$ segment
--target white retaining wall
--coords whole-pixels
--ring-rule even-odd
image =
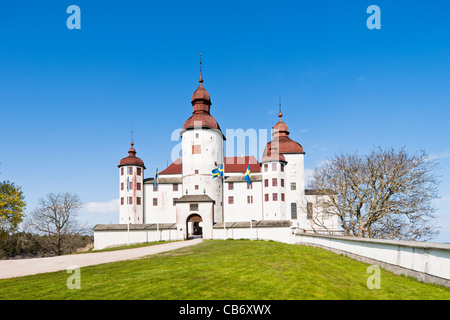
[[[255,227],[246,227],[226,228],[224,231],[223,227],[215,227],[213,230],[214,239],[232,239],[236,240],[241,239],[264,240],[271,240],[279,242],[288,243],[292,243],[293,236],[290,227]]]
[[[94,236],[94,250],[100,250],[106,248],[131,244],[143,243],[159,241],[164,241],[183,240],[179,233],[176,229],[164,229],[159,231],[159,240],[158,237],[158,232],[155,230],[130,230],[128,233],[127,230],[115,230],[99,231],[95,231]]]
[[[415,277],[424,282],[431,282],[447,286],[450,286],[450,244],[445,244],[410,241],[403,241],[372,239],[352,237],[322,235],[302,233],[297,231],[294,237],[294,244],[300,244],[318,246],[340,253],[346,254],[361,261],[375,264],[378,262],[381,267],[398,274],[403,274]]]

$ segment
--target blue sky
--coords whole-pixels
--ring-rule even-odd
[[[35,208],[38,199],[50,192],[77,192],[86,205],[79,218],[93,224],[119,221],[114,199],[118,198],[118,161],[127,155],[132,127],[137,155],[143,159],[147,167],[146,176],[153,176],[156,166],[164,168],[177,141],[171,141],[171,134],[192,114],[191,97],[198,85],[198,54],[202,52],[204,85],[212,97],[212,113],[223,129],[269,129],[277,120],[278,100],[281,95],[284,120],[289,126],[292,138],[302,144],[306,153],[305,168],[311,170],[338,152],[368,152],[376,146],[402,148],[414,153],[422,148],[440,162],[440,199],[434,202],[439,208],[436,214],[442,232],[434,241],[450,242],[450,150],[448,122],[450,118],[450,28],[448,22],[449,3],[424,1],[194,1],[73,1],[19,1],[3,3],[0,12],[0,105],[1,115],[0,138],[0,180],[10,180],[23,187],[28,205],[27,212]],[[68,30],[66,8],[73,3],[81,8],[81,30]],[[373,3],[381,8],[381,30],[368,30],[366,8]]]

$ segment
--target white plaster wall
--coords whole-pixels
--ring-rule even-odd
[[[190,215],[195,214],[199,215],[202,219],[202,231],[204,239],[211,239],[213,236],[212,226],[213,224],[213,213],[214,207],[212,202],[198,202],[198,211],[190,211],[190,203],[186,202],[187,203],[177,203],[177,219],[176,217],[177,225],[177,230],[181,233],[183,238],[186,239],[187,237],[186,222]]]
[[[316,235],[300,234],[297,233],[294,240],[296,243],[318,245],[332,249],[336,249],[357,255],[415,271],[450,280],[450,245],[438,244],[432,244],[409,241],[398,241],[367,239],[366,238],[321,236]]]
[[[183,195],[200,195],[205,194],[215,201],[214,208],[215,215],[213,221],[222,221],[222,182],[220,178],[212,179],[212,170],[224,162],[223,153],[224,147],[222,134],[219,130],[205,129],[200,129],[186,130],[181,133],[182,137],[182,159],[183,181]],[[192,145],[200,145],[201,152],[198,154],[192,154]],[[196,184],[198,187],[197,191],[195,188]],[[194,172],[198,169],[198,173]]]
[[[281,172],[281,162],[263,162],[262,165],[262,200],[264,209],[264,213],[263,220],[288,220],[289,218],[286,213],[286,172]],[[277,178],[277,186],[272,185],[273,178]],[[273,193],[277,193],[277,199],[275,202],[273,199]],[[285,193],[285,201],[282,201],[281,197],[281,193]],[[281,179],[285,179],[284,186],[285,187],[281,187]],[[265,171],[264,165],[268,163],[268,171]],[[272,170],[272,164],[276,164],[276,170]],[[269,195],[268,201],[265,201],[265,194]],[[265,186],[265,180],[268,179],[268,187]]]
[[[292,243],[293,236],[291,227],[252,227],[254,228],[246,227],[240,227],[238,228],[226,228],[225,230],[222,228],[214,228],[214,239],[222,240],[225,239],[232,239],[236,240],[241,239],[264,240],[271,240],[286,243]]]
[[[176,206],[173,205],[173,199],[182,197],[182,185],[180,182],[178,185],[178,191],[173,191],[173,185],[171,184],[162,183],[158,184],[158,191],[153,191],[153,183],[146,183],[144,187],[145,201],[145,223],[157,223],[158,219],[160,223],[176,223]],[[153,206],[153,198],[158,198],[158,206]]]
[[[234,190],[228,190],[229,183],[225,182],[224,198],[225,206],[225,221],[229,222],[250,221],[250,219],[257,220],[262,220],[262,204],[261,181],[252,181],[252,189],[247,189],[248,182],[244,181],[240,182],[233,182]],[[228,204],[229,195],[234,197],[234,204]],[[247,196],[253,196],[253,203],[247,203]]]
[[[136,174],[137,166],[123,166],[119,168],[119,223],[122,224],[132,223],[133,224],[140,224],[144,223],[144,186],[143,182],[144,176],[144,170],[142,167],[140,176]],[[127,173],[129,167],[133,167],[133,174],[129,176],[129,182],[133,182],[133,190],[127,191],[127,179],[128,175]],[[127,204],[127,198],[132,196],[133,200],[133,204]],[[137,196],[141,198],[141,204],[137,206],[136,200]],[[136,190],[136,186],[137,182],[141,184],[141,190]],[[124,170],[124,174],[120,175],[122,167]],[[122,196],[124,199],[124,203],[122,206],[121,201]],[[124,186],[124,190],[121,190],[121,186],[122,182]]]
[[[125,231],[121,230],[122,231],[96,231],[94,234],[94,250],[99,250],[110,247],[125,245],[129,242],[131,244],[151,242],[154,242],[158,240],[158,234],[157,230],[130,230],[130,232]],[[159,230],[159,241],[166,241],[181,240],[183,239],[176,230],[172,229]]]

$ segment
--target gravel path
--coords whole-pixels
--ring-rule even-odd
[[[192,240],[173,242],[145,247],[140,248],[128,249],[106,252],[79,254],[43,258],[8,260],[0,260],[0,279],[10,278],[42,273],[53,272],[62,270],[66,270],[70,267],[81,267],[118,261],[134,259],[154,254],[173,250],[200,243],[203,239],[196,239]]]

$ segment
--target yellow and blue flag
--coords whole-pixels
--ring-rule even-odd
[[[245,173],[244,174],[244,178],[248,183],[249,184],[251,185],[250,170],[250,164],[249,164],[247,169]]]
[[[216,177],[223,177],[223,163],[221,166],[217,168],[212,170],[213,178],[214,179]]]
[[[129,190],[129,175],[127,175],[127,193]]]
[[[158,175],[159,175],[158,168],[156,170],[154,181],[154,187],[157,187],[158,181],[157,183]]]

